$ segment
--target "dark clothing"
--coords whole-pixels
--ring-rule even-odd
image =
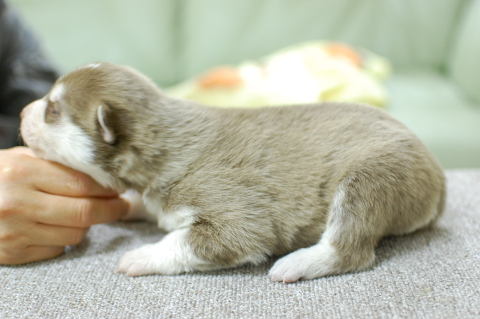
[[[56,71],[43,55],[39,45],[32,33],[23,26],[17,15],[0,0],[0,149],[14,146],[19,143],[18,130],[20,122],[19,115],[24,106],[46,94],[58,76]]]

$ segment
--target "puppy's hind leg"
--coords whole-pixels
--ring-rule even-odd
[[[352,179],[345,179],[338,187],[331,206],[326,229],[318,243],[310,247],[297,250],[278,260],[271,269],[269,273],[270,280],[288,283],[295,282],[301,279],[312,279],[324,276],[366,269],[372,265],[374,260],[374,249],[383,232],[375,215],[374,205],[368,205],[365,197],[358,193],[356,188],[351,186]]]

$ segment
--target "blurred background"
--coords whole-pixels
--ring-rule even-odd
[[[445,168],[480,167],[480,0],[219,0],[41,0],[10,0],[6,3],[19,14],[23,21],[38,37],[46,54],[62,73],[86,63],[105,61],[129,65],[146,74],[164,88],[186,81],[215,67],[223,65],[237,66],[247,60],[256,60],[286,47],[307,41],[335,41],[357,48],[364,48],[384,58],[392,70],[377,82],[385,92],[385,110],[407,125],[423,140]],[[357,51],[360,57],[366,53]]]

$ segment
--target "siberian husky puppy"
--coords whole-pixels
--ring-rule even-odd
[[[28,105],[22,113],[22,137],[39,157],[61,163],[90,175],[101,184],[123,192],[128,189],[138,192],[146,212],[156,217],[161,228],[168,232],[158,243],[146,245],[125,254],[118,263],[118,270],[130,276],[153,274],[171,274],[236,266],[246,263],[261,263],[271,256],[282,256],[268,273],[273,281],[289,282],[367,269],[373,264],[375,247],[383,236],[407,234],[432,224],[444,210],[445,183],[442,169],[429,151],[406,127],[378,108],[351,103],[328,103],[275,107],[229,109],[212,107],[166,96],[145,76],[130,68],[104,62],[83,66],[60,78],[47,96]]]

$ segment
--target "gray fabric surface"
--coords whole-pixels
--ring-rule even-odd
[[[47,261],[12,267],[0,267],[0,279],[2,290],[0,297],[0,318],[365,318],[480,318],[480,170],[447,171],[448,185],[447,209],[436,228],[404,237],[387,238],[378,247],[375,267],[365,272],[335,276],[291,284],[273,283],[267,277],[267,272],[273,261],[260,267],[246,266],[238,269],[173,276],[151,276],[128,278],[115,272],[116,263],[123,253],[144,243],[158,241],[162,236],[153,224],[141,223],[118,223],[110,225],[99,225],[92,228],[86,241],[59,258]]]

